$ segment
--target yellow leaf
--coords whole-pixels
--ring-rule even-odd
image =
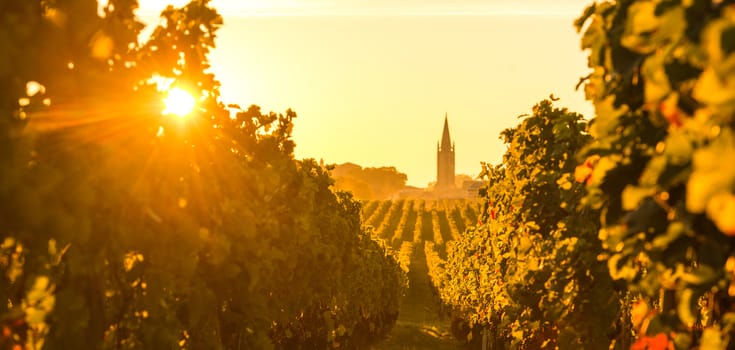
[[[664,68],[664,55],[652,55],[645,60],[642,66],[642,71],[644,78],[644,94],[646,103],[653,103],[656,107],[658,102],[668,95],[671,91],[668,76]]]
[[[700,213],[704,212],[710,199],[721,193],[729,193],[735,183],[735,162],[721,160],[726,160],[735,159],[735,138],[729,129],[724,129],[717,138],[706,147],[700,149],[694,152],[692,166],[692,173],[687,183],[687,187],[686,206],[687,210],[693,213]]]
[[[655,194],[656,189],[651,187],[642,187],[629,185],[624,188],[621,196],[622,198],[622,205],[624,210],[634,210],[645,197],[649,197]]]
[[[633,304],[630,314],[632,323],[634,327],[639,328],[648,315],[650,310],[648,303],[645,300],[641,299],[639,301]]]
[[[731,236],[735,236],[735,196],[731,193],[721,193],[714,196],[707,204],[706,212],[708,217],[714,222],[718,229],[727,235]]]
[[[651,1],[640,1],[631,5],[628,9],[628,20],[626,24],[624,33],[621,39],[621,45],[631,50],[642,53],[651,53],[654,49],[653,45],[651,45],[649,36],[645,34],[651,33],[657,29],[659,25],[659,20],[655,13],[656,4]]]
[[[702,72],[696,83],[693,92],[693,97],[699,101],[717,108],[727,107],[732,108],[735,106],[735,74],[728,79],[719,75],[713,67],[709,67]]]

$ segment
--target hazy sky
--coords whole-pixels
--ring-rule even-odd
[[[589,2],[580,0],[550,1],[534,0],[499,1],[393,0],[270,0],[266,1],[214,0],[214,4],[224,16],[225,24],[218,34],[217,47],[211,57],[213,71],[222,83],[222,97],[226,103],[258,104],[265,110],[282,111],[290,107],[298,113],[294,134],[297,158],[322,158],[328,163],[352,162],[365,166],[394,166],[408,175],[409,185],[424,186],[436,178],[436,145],[441,135],[444,115],[448,113],[451,136],[456,145],[456,173],[478,175],[481,161],[498,163],[505,148],[498,138],[500,130],[518,124],[517,115],[528,113],[534,104],[552,93],[561,99],[557,104],[591,117],[592,108],[574,88],[580,77],[587,74],[586,57],[579,49],[579,36],[571,24]],[[167,1],[142,0],[142,13],[156,13]]]
[[[325,14],[341,15],[392,14],[456,14],[461,13],[484,14],[567,14],[578,15],[583,7],[591,2],[576,0],[558,0],[551,2],[547,0],[462,0],[458,1],[442,0],[213,0],[212,5],[223,10],[226,15],[295,15],[299,16]],[[176,5],[184,4],[188,0],[141,0],[141,10],[145,12],[155,12],[168,3]]]

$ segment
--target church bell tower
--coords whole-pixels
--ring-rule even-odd
[[[437,175],[436,190],[444,190],[453,189],[455,186],[455,149],[454,145],[451,141],[448,124],[448,118],[445,113],[445,119],[441,141],[437,146]]]

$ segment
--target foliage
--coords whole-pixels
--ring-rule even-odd
[[[461,239],[449,246],[445,278],[440,287],[443,300],[462,313],[473,324],[488,327],[494,340],[515,348],[605,348],[618,312],[617,295],[605,270],[605,265],[596,259],[600,250],[596,236],[596,213],[580,209],[577,204],[584,191],[583,185],[573,183],[571,177],[576,165],[573,155],[590,139],[585,133],[586,124],[580,115],[553,107],[551,101],[545,100],[534,106],[532,115],[524,117],[518,126],[504,131],[501,136],[509,147],[500,166],[485,165],[483,175],[487,180],[486,188],[481,193],[484,199],[484,210],[478,226],[465,232]]]
[[[589,50],[589,65],[593,73],[583,80],[587,98],[595,104],[596,114],[589,129],[594,141],[582,154],[587,160],[576,172],[577,180],[587,184],[586,206],[602,210],[600,237],[606,250],[610,274],[636,296],[640,296],[639,308],[650,311],[637,319],[639,345],[651,341],[674,344],[678,348],[718,348],[733,343],[735,292],[735,254],[732,236],[735,232],[735,168],[730,160],[735,156],[735,5],[732,1],[628,1],[604,2],[590,6],[576,23],[579,30],[583,30],[582,47]]]
[[[414,209],[414,200],[405,200],[400,215],[397,225],[393,231],[392,236],[390,240],[392,246],[397,249],[402,249],[402,242],[411,241],[408,239],[404,240],[404,237],[407,230],[406,226],[411,224],[410,228],[413,229],[415,226],[415,219],[416,213]],[[409,220],[410,217],[414,220]]]
[[[375,229],[375,235],[382,239],[389,240],[396,230],[399,224],[400,218],[407,209],[405,206],[406,200],[401,199],[399,200],[391,201],[391,205],[380,223]]]
[[[405,187],[407,179],[407,175],[397,171],[395,167],[364,167],[350,163],[335,165],[331,173],[335,180],[335,188],[341,190],[352,192],[356,198],[366,200],[381,200],[390,198]]]
[[[141,25],[132,14],[137,1],[111,0],[99,16],[95,1],[74,0],[68,1],[26,1],[0,4],[0,203],[0,348],[96,349],[101,348],[252,348],[365,348],[393,326],[406,277],[393,257],[361,227],[359,203],[346,194],[332,192],[329,172],[311,160],[295,161],[291,136],[295,113],[262,113],[256,105],[244,110],[232,105],[229,112],[218,100],[218,83],[207,70],[207,57],[222,19],[206,0],[195,0],[182,8],[168,7],[162,14],[162,21],[145,44],[136,42]],[[197,96],[197,109],[184,119],[162,115],[160,81],[184,88]]]

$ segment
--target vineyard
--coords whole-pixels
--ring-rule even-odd
[[[446,199],[442,200],[406,199],[397,200],[369,201],[363,203],[362,216],[364,225],[371,228],[374,235],[383,240],[389,242],[394,249],[399,249],[404,243],[409,242],[419,243],[425,241],[432,241],[443,249],[445,243],[459,238],[466,229],[476,225],[480,209],[477,201],[471,200]]]
[[[398,261],[408,277],[408,289],[402,302],[396,326],[385,342],[377,345],[374,349],[395,350],[411,348],[440,349],[457,349],[458,343],[453,336],[464,337],[463,330],[452,328],[465,326],[465,324],[453,324],[450,311],[442,301],[439,295],[437,279],[441,274],[446,256],[446,248],[460,238],[464,231],[476,225],[480,208],[478,200],[450,200],[398,199],[392,200],[363,202],[362,218],[367,230],[372,232],[376,238],[388,242],[397,253]]]
[[[5,2],[0,9],[0,349],[457,349],[540,349],[735,350],[735,0],[648,1],[634,0],[596,3],[586,8],[576,23],[591,72],[579,82],[596,113],[586,118],[561,106],[553,94],[499,135],[507,147],[500,163],[479,166],[484,184],[475,200],[398,199],[360,202],[350,193],[335,190],[330,166],[294,157],[294,111],[264,112],[258,106],[242,107],[220,101],[218,80],[209,72],[208,56],[223,20],[207,0],[195,0],[180,8],[168,6],[147,41],[138,42],[143,26],[135,16],[137,1],[111,0],[99,5],[91,0]]]

